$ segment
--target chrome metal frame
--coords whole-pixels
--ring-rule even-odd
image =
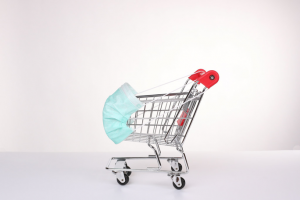
[[[128,121],[127,125],[135,130],[135,131],[124,140],[127,141],[147,143],[150,148],[154,151],[154,155],[150,155],[147,157],[112,157],[107,164],[106,169],[112,171],[121,183],[124,177],[123,171],[138,172],[154,172],[167,173],[175,184],[179,187],[181,184],[180,174],[185,174],[189,172],[189,167],[187,159],[183,149],[183,144],[189,131],[196,113],[198,110],[199,105],[207,88],[205,86],[201,92],[196,89],[198,85],[196,81],[190,88],[188,92],[184,92],[184,87],[180,93],[159,94],[136,96],[144,103],[149,103],[133,114]],[[143,169],[131,169],[125,168],[126,160],[131,160],[133,159],[155,159],[157,162],[157,167],[150,167]],[[181,153],[181,157],[161,157],[160,145],[175,147],[177,151]],[[178,161],[183,160],[185,168],[185,171],[181,171],[161,170],[162,167],[161,162],[162,159],[167,160],[174,169],[178,167]],[[185,120],[183,124],[175,123],[176,120]],[[114,168],[110,166],[113,160],[116,160]],[[184,118],[179,114],[184,112],[187,114]],[[185,86],[188,83],[189,79],[185,82]],[[163,113],[163,117],[159,116]],[[150,120],[146,123],[144,122]]]

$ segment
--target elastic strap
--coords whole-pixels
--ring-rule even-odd
[[[200,72],[195,72],[195,73],[187,75],[184,76],[173,80],[166,83],[164,83],[160,85],[154,87],[138,93],[135,95],[143,93],[150,90],[160,87],[164,85],[166,85],[173,82],[187,77],[198,73]]]

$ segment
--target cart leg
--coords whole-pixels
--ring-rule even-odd
[[[174,158],[170,159],[167,160],[171,166],[172,171],[181,171],[182,170],[182,166],[178,161],[178,159],[172,159]]]
[[[120,171],[116,173],[116,177],[121,183],[125,183],[125,177],[123,172],[121,171]]]
[[[161,169],[161,162],[159,156],[161,153],[159,146],[156,139],[154,137],[155,144],[156,142],[157,149],[157,150],[154,148],[156,147],[153,147],[150,143],[150,137],[149,135],[148,142],[148,146],[154,151],[155,155],[149,155],[149,157],[155,156],[157,160],[158,166],[157,168],[148,167],[148,169],[159,170]],[[159,152],[159,155],[157,151],[158,150]]]
[[[177,149],[176,147],[177,151],[179,151],[180,152],[184,161],[184,162],[186,169],[186,173],[188,173],[189,169],[189,167],[186,156],[183,149],[182,144],[179,142],[177,142]]]
[[[116,172],[116,177],[121,183],[125,183],[125,178],[124,173],[123,171],[120,171]],[[116,165],[115,163],[115,168],[124,168],[126,163],[126,161],[124,160],[117,160]]]

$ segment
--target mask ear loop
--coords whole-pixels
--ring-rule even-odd
[[[199,74],[199,78],[200,77],[205,74],[205,71],[201,69],[199,69],[194,73],[171,81],[160,85],[146,90],[142,92],[138,93],[139,94],[162,86],[189,76],[189,78],[184,85],[169,92],[160,97],[160,99],[156,99],[152,101],[145,103],[144,106],[150,103],[152,103],[163,98],[165,96],[177,90],[182,88],[181,92],[183,92],[183,91],[187,85],[198,83],[196,84],[200,84],[199,83],[196,77],[191,77],[196,74]],[[160,118],[161,116],[164,117],[164,115],[168,114],[174,110],[175,110],[187,103],[205,93],[206,89],[204,92],[201,92],[194,97],[185,102],[180,104],[175,108],[176,103],[174,104],[170,110],[166,113],[161,114],[158,116],[154,118],[150,119],[148,119],[149,121],[140,126],[140,129],[144,126],[148,124],[153,120]],[[142,113],[133,118],[130,119],[135,119],[139,116],[143,114]],[[189,82],[188,84],[189,80],[193,81],[190,84]],[[158,107],[160,105],[153,107],[154,108]],[[136,131],[137,129],[133,130]]]
[[[152,101],[145,103],[144,105],[155,102],[156,101],[161,99],[165,96],[166,96],[171,93],[177,91],[179,89],[183,88],[181,92],[183,91],[185,86],[188,85],[192,84],[193,82],[189,83],[188,83],[180,87],[175,89],[176,90],[172,90],[172,91],[167,93],[160,97],[160,99],[156,99]]]
[[[167,93],[160,97],[160,99],[158,99],[148,102],[143,105],[145,105],[149,103],[152,103],[163,98],[165,96],[166,96],[171,93],[177,90],[182,88],[181,93],[185,88],[185,86],[189,85],[194,82],[198,81],[197,79],[199,78],[206,73],[206,71],[202,69],[198,69],[197,71],[192,74],[187,75],[177,79],[175,79],[166,83],[154,87],[146,90],[139,93],[136,94],[138,94],[154,89],[162,86],[173,82],[181,79],[187,77],[189,77],[185,84],[182,86],[173,90],[172,91]],[[189,82],[188,84],[189,80],[194,81],[190,83]]]
[[[198,75],[200,78],[204,73],[205,75],[205,70],[201,69],[198,69],[197,71],[192,74],[187,75],[180,78],[178,78],[168,82],[154,87],[138,93],[135,95],[154,89],[162,86],[173,82],[179,80],[183,78],[189,77],[185,84],[182,86],[173,90],[172,91],[167,93],[160,97],[160,99],[155,99],[152,101],[145,103],[144,102],[144,106],[150,103],[152,103],[161,99],[171,93],[177,91],[177,90],[182,88],[182,90],[181,91],[182,93],[186,86],[196,82],[197,80],[195,76],[196,75]],[[136,116],[137,117],[144,114],[142,113]],[[172,106],[172,110],[176,104],[176,103]],[[189,80],[193,81],[190,84],[189,82],[188,84]],[[156,108],[159,106],[156,106],[152,108]]]
[[[198,70],[192,74],[186,75],[184,76],[170,81],[154,87],[143,91],[136,94],[136,95],[139,94],[143,93],[147,91],[149,91],[156,88],[160,87],[164,85],[167,85],[168,84],[176,81],[187,77],[191,77],[196,74],[199,74],[201,77],[204,73],[205,75],[205,71],[201,69]],[[185,86],[184,84],[183,88]]]

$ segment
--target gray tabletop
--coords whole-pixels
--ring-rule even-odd
[[[139,156],[144,154],[130,153],[0,153],[0,200],[47,200],[70,199],[74,200],[113,199],[165,199],[207,199],[253,200],[266,199],[279,200],[300,200],[300,150],[289,151],[241,152],[203,152],[187,154],[190,162],[190,173],[182,176],[186,179],[186,187],[181,190],[174,189],[170,178],[166,174],[136,172],[131,175],[129,183],[125,186],[121,186],[117,183],[115,175],[104,169],[110,156]],[[130,167],[140,167],[155,166],[155,161],[128,161]],[[163,162],[164,170],[169,168],[168,163]]]

